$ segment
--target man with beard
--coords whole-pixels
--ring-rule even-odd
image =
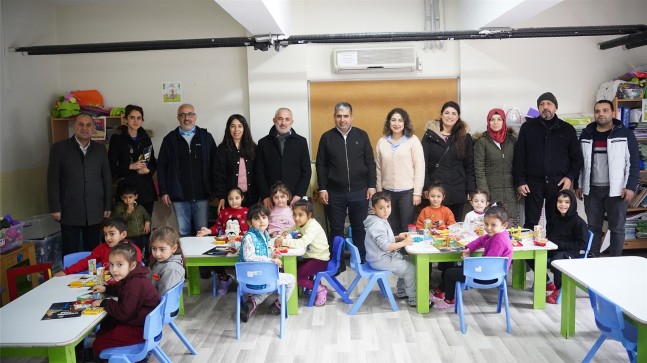
[[[611,234],[609,252],[610,256],[621,256],[624,244],[626,215],[628,205],[638,184],[640,157],[637,141],[633,132],[627,128],[618,120],[613,118],[614,110],[613,102],[606,100],[599,100],[594,107],[595,122],[588,125],[582,132],[580,139],[581,148],[584,156],[584,165],[575,193],[579,200],[583,199],[589,228],[594,234],[591,250],[592,255],[599,255],[603,236],[602,227],[605,213],[607,215],[609,230]]]
[[[537,106],[540,112],[540,117],[530,118],[522,124],[514,151],[513,172],[515,185],[519,194],[525,197],[525,228],[532,229],[539,221],[544,201],[546,201],[546,220],[549,222],[555,212],[551,206],[555,206],[557,193],[561,190],[571,189],[573,183],[578,177],[583,164],[583,158],[574,127],[557,117],[558,102],[552,93],[546,91],[537,100]]]

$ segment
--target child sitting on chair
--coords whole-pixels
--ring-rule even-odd
[[[160,295],[162,295],[185,279],[185,259],[180,244],[178,232],[169,227],[160,227],[153,231],[150,240],[150,251],[151,257],[149,278]]]
[[[298,262],[297,271],[297,282],[298,286],[312,290],[314,283],[309,277],[327,269],[330,256],[328,239],[324,230],[317,220],[312,218],[313,210],[312,202],[305,197],[295,202],[293,206],[293,215],[295,224],[290,231],[298,233],[296,234],[301,236],[293,239],[291,233],[284,233],[285,237],[281,236],[277,237],[275,241],[275,246],[286,246],[296,248],[306,248],[303,260]],[[327,289],[324,285],[319,285],[318,290],[311,293],[316,293],[315,306],[323,306],[327,298]]]
[[[484,227],[486,234],[466,245],[462,255],[463,258],[468,257],[475,251],[481,248],[484,248],[482,256],[499,257],[508,257],[508,270],[512,260],[512,243],[507,230],[509,217],[505,208],[499,201],[485,211],[484,218]],[[457,281],[465,282],[465,278],[462,266],[446,269],[444,276],[444,280],[440,288],[444,291],[444,298],[435,304],[435,308],[442,310],[453,309],[455,302],[455,287]],[[478,281],[485,284],[495,282],[493,281]]]
[[[92,305],[95,307],[102,306],[109,316],[102,321],[93,344],[93,350],[98,354],[108,348],[132,345],[144,342],[144,325],[146,317],[160,302],[160,295],[147,278],[149,269],[137,261],[137,251],[135,246],[130,244],[120,244],[111,249],[109,256],[110,272],[117,283],[109,286],[98,285],[93,288],[94,293],[105,293],[110,296],[115,296],[119,299],[101,299],[93,301]]]
[[[105,242],[93,249],[91,253],[87,257],[82,259],[66,268],[62,271],[57,272],[54,276],[62,276],[79,273],[88,270],[88,261],[95,258],[97,267],[104,266],[108,272],[109,266],[109,254],[111,249],[123,242],[130,244],[130,241],[126,240],[127,232],[126,222],[123,219],[114,217],[106,219],[103,223],[103,229]],[[133,244],[137,254],[137,261],[141,262],[142,258],[141,251],[137,246]]]
[[[272,208],[268,216],[269,220],[268,232],[271,237],[275,237],[282,232],[291,228],[294,226],[294,220],[292,216],[292,211],[289,204],[292,198],[290,191],[284,183],[277,181],[272,187],[270,193],[272,204]]]
[[[489,204],[489,194],[484,191],[477,191],[470,193],[470,203],[473,209],[473,210],[467,213],[465,217],[464,222],[469,223],[470,227],[473,228],[477,226],[482,227],[484,220],[484,214]]]
[[[239,253],[239,262],[272,262],[281,267],[282,262],[274,252],[267,229],[269,224],[268,217],[270,213],[263,205],[258,204],[251,207],[248,212],[247,221],[250,227],[247,233],[243,236]],[[266,294],[256,295],[250,294],[245,303],[241,306],[240,315],[240,319],[245,323],[257,308],[270,294]],[[289,299],[294,289],[296,280],[293,275],[284,273],[279,273],[279,284],[286,285],[286,300]],[[278,298],[270,305],[269,312],[274,315],[279,315],[281,306]]]
[[[416,290],[415,269],[412,263],[404,259],[399,249],[414,243],[408,234],[402,234],[395,237],[388,221],[388,218],[391,212],[391,200],[389,194],[385,192],[376,192],[371,199],[372,210],[374,214],[369,214],[364,222],[364,226],[366,231],[365,243],[366,253],[366,261],[370,267],[379,270],[387,270],[392,272],[398,277],[397,284],[397,291],[396,296],[402,299],[406,298],[409,306],[416,307],[417,303],[416,296]],[[433,306],[433,302],[429,301],[429,307]]]
[[[576,258],[579,254],[580,250],[584,250],[588,239],[588,230],[587,223],[577,214],[577,205],[574,193],[570,190],[562,190],[558,194],[555,208],[557,212],[547,225],[546,234],[547,239],[559,246],[557,250],[548,250],[548,260],[554,260]],[[548,266],[553,273],[554,277],[554,285],[548,284],[547,289],[554,288],[552,294],[547,297],[546,301],[551,304],[555,304],[559,296],[562,282],[562,273],[549,263]]]

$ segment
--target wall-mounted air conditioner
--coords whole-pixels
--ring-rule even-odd
[[[416,70],[418,65],[416,51],[416,47],[384,47],[380,48],[342,48],[333,50],[333,68],[336,73],[357,73],[380,72],[412,72]]]

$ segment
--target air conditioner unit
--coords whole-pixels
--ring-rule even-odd
[[[346,48],[338,49],[334,49],[333,54],[333,59],[334,71],[337,73],[356,73],[379,72],[412,72],[416,70],[417,64],[416,47],[385,47],[383,48],[356,48],[352,49]]]

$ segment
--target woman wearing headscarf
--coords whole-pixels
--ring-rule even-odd
[[[505,112],[499,108],[494,108],[489,111],[487,118],[487,130],[475,141],[474,150],[474,170],[477,189],[489,193],[491,201],[503,201],[511,218],[518,221],[518,210],[516,194],[512,175],[513,153],[516,140],[512,130],[507,128]]]

